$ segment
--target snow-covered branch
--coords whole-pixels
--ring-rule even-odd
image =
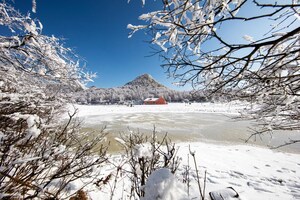
[[[280,4],[275,2],[234,0],[218,1],[186,0],[182,1],[174,0],[163,1],[162,9],[141,15],[140,19],[145,21],[144,25],[139,26],[151,34],[151,43],[162,49],[159,53],[164,60],[162,65],[171,76],[182,84],[191,84],[195,87],[209,91],[214,95],[218,93],[224,95],[229,94],[239,99],[243,98],[261,105],[257,110],[248,113],[247,117],[263,122],[263,126],[267,125],[275,129],[292,129],[299,130],[300,85],[300,42],[300,30],[299,26],[300,6],[299,1],[291,1]],[[264,25],[264,29],[257,31],[255,27],[246,35],[241,35],[242,30],[233,27],[246,24],[249,26]],[[236,32],[231,36],[236,38],[231,38],[227,31]]]

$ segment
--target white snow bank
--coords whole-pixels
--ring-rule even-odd
[[[178,154],[182,159],[182,167],[188,163],[189,145],[192,151],[196,151],[196,156],[197,164],[200,170],[200,174],[203,180],[205,169],[207,172],[207,181],[206,185],[207,189],[207,195],[211,191],[232,187],[239,193],[242,199],[270,199],[274,200],[291,199],[300,199],[300,173],[299,169],[300,165],[300,154],[295,154],[276,152],[269,149],[255,147],[243,145],[226,146],[200,143],[179,143],[180,148]],[[192,180],[191,184],[194,191],[196,191],[197,187],[195,180]],[[184,173],[184,169],[181,167],[177,173],[179,177]],[[193,169],[192,159],[190,157],[190,165]],[[197,193],[191,193],[195,195]]]
[[[166,200],[199,199],[199,194],[194,165],[192,159],[189,155],[189,145],[191,150],[196,152],[196,159],[200,177],[201,185],[203,189],[203,179],[205,171],[207,171],[206,193],[206,199],[209,199],[209,192],[218,190],[222,190],[229,187],[233,187],[238,194],[241,200],[267,200],[300,199],[300,174],[299,170],[300,164],[300,154],[283,153],[274,151],[268,149],[242,145],[231,145],[226,146],[197,142],[195,143],[178,143],[178,155],[182,158],[180,166],[175,175],[171,174],[167,169],[162,169],[154,172],[148,179],[145,188],[145,195],[144,200],[153,199],[157,199]],[[116,185],[113,199],[128,199],[130,192],[130,182],[126,174],[119,176]],[[91,183],[86,190],[92,199],[101,199],[106,200],[110,199],[111,188],[114,184],[114,178],[111,183],[104,185],[100,189]],[[118,163],[122,163],[122,155],[116,155],[110,158],[112,165],[105,165],[100,170],[103,177],[114,172],[113,167],[118,166]],[[187,167],[190,167],[189,176],[189,182],[185,178]],[[187,191],[188,189],[187,184],[189,184],[189,196]]]
[[[180,103],[170,103],[166,105],[136,105],[132,107],[121,105],[79,105],[69,106],[69,111],[74,111],[75,108],[79,110],[78,115],[80,117],[98,115],[112,114],[129,113],[156,113],[167,112],[190,113],[212,113],[233,114],[237,114],[244,109],[245,109],[246,105],[242,103],[238,102],[232,102],[230,103],[194,103],[190,104]]]
[[[182,189],[184,188],[183,184],[178,181],[175,176],[171,173],[169,169],[163,168],[155,171],[150,175],[146,183],[145,188],[145,196],[140,199],[143,200],[176,200],[187,200],[189,199],[186,192]]]

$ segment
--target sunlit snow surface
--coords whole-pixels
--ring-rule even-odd
[[[190,105],[182,104],[170,104],[165,106],[145,106],[143,105],[131,107],[121,106],[88,106],[76,105],[75,107],[79,109],[79,116],[84,122],[85,126],[101,126],[106,124],[110,130],[116,127],[121,129],[127,126],[149,130],[153,129],[153,123],[156,125],[158,130],[176,134],[180,134],[180,131],[187,129],[184,133],[188,139],[188,130],[191,130],[195,136],[199,130],[199,140],[193,138],[193,141],[200,141],[198,142],[185,142],[190,140],[188,140],[177,143],[178,150],[178,154],[182,159],[179,169],[176,173],[176,179],[181,182],[188,162],[189,146],[190,145],[191,150],[196,152],[197,165],[200,171],[201,180],[203,180],[204,172],[207,171],[207,177],[206,190],[208,199],[208,192],[221,189],[228,187],[233,187],[240,195],[240,199],[257,200],[273,199],[271,200],[300,199],[300,155],[297,148],[293,148],[292,153],[281,152],[264,148],[249,144],[244,144],[228,137],[239,137],[238,133],[243,129],[249,125],[249,123],[242,122],[230,122],[225,129],[222,125],[226,124],[228,120],[224,115],[232,115],[243,109],[243,105],[221,104],[194,104]],[[112,185],[108,184],[101,187],[101,191],[94,185],[88,185],[89,196],[93,199],[110,199]],[[128,178],[124,176],[118,179],[116,188],[113,199],[125,199],[130,190],[129,185]],[[190,185],[189,199],[195,199],[200,194],[197,190],[197,184],[194,178],[195,174],[194,165],[190,156],[189,162],[192,169],[190,173],[191,181]],[[114,173],[112,165],[105,165],[101,170],[99,177]],[[224,138],[225,142],[218,138],[218,134],[222,134],[226,128],[230,133],[230,129],[235,130],[237,135],[225,134]],[[122,162],[122,156],[118,155],[113,155],[110,159],[115,166]],[[167,189],[167,192],[176,194],[179,189],[175,187]],[[207,130],[211,130],[209,134],[217,132],[214,137],[208,137],[205,133]],[[175,124],[183,124],[183,128],[176,131]],[[182,190],[187,191],[186,184],[181,183]],[[83,183],[79,182],[75,184],[79,188]],[[83,180],[85,184],[92,180]],[[116,126],[114,123],[120,123]],[[219,142],[210,142],[215,140]],[[169,194],[168,196],[177,196]],[[190,123],[185,125],[184,122]]]
[[[158,193],[166,192],[170,193],[164,195],[167,199],[178,200],[182,200],[182,191],[187,191],[187,185],[181,182],[184,178],[185,169],[189,152],[189,147],[196,152],[196,159],[202,185],[204,174],[207,170],[206,194],[208,199],[208,192],[219,190],[229,187],[233,187],[239,194],[241,200],[288,200],[300,198],[300,175],[299,171],[300,165],[300,154],[296,154],[276,152],[268,149],[243,145],[222,145],[208,144],[199,142],[195,143],[180,143],[176,145],[179,149],[178,156],[182,157],[181,165],[175,175],[177,180],[176,184],[173,179],[165,182],[171,187],[167,189],[164,187],[160,188],[157,186],[150,187],[150,192],[154,189],[159,189]],[[110,199],[111,190],[114,185],[113,178],[111,184],[101,185],[101,190],[93,184],[88,186],[89,195],[93,200],[101,199],[106,200]],[[114,195],[113,199],[127,199],[130,191],[130,183],[128,177],[124,175],[118,177],[116,189],[113,193]],[[101,168],[100,173],[96,178],[106,177],[110,173],[115,174],[114,167],[123,164],[122,156],[114,155],[110,157],[112,165],[105,165]],[[189,161],[191,169],[190,174],[190,186],[189,199],[199,199],[198,185],[195,179],[196,175],[194,165],[190,156]],[[84,180],[84,182],[76,184],[79,189],[82,183],[89,183],[93,180]],[[126,169],[127,165],[122,165],[122,169]],[[179,191],[178,198],[175,198]],[[158,179],[157,182],[162,182]],[[150,181],[155,182],[155,180]]]

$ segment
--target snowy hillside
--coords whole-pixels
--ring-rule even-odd
[[[76,103],[83,104],[122,104],[128,102],[132,102],[136,104],[140,104],[143,100],[149,97],[157,97],[162,96],[169,102],[181,102],[187,99],[191,101],[203,101],[205,100],[204,96],[202,92],[198,92],[178,91],[172,90],[163,85],[159,83],[148,74],[144,74],[127,83],[123,86],[114,88],[100,88],[92,87],[84,91],[81,91],[74,94],[75,95],[74,99]]]

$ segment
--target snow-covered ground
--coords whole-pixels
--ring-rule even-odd
[[[300,155],[276,152],[267,149],[242,145],[237,145],[227,146],[199,143],[180,143],[180,156],[183,158],[182,163],[187,163],[188,144],[192,150],[196,152],[197,162],[201,168],[202,176],[207,169],[207,191],[212,191],[229,187],[233,187],[241,195],[242,199],[248,199],[263,200],[270,199],[274,200],[293,199],[300,199]]]
[[[194,164],[190,155],[189,160],[189,166],[191,167],[190,178],[189,198],[179,198],[179,194],[185,193],[187,197],[187,187],[186,183],[182,183],[188,161],[189,148],[196,153],[196,160],[199,171],[201,183],[203,188],[203,179],[205,171],[207,172],[206,193],[206,199],[209,199],[208,192],[221,190],[231,186],[238,192],[240,200],[285,200],[300,199],[300,154],[296,154],[277,152],[264,148],[255,147],[244,145],[237,145],[225,146],[198,142],[196,143],[181,143],[177,144],[178,149],[178,156],[182,158],[180,167],[175,175],[177,181],[170,183],[169,178],[158,186],[158,192],[166,194],[161,200],[168,200],[199,199],[198,184],[197,186]],[[130,183],[127,176],[119,172],[116,183],[114,179],[115,172],[113,167],[121,165],[123,156],[115,155],[110,158],[113,165],[104,165],[98,178],[105,177],[109,174],[113,174],[111,181],[105,185],[101,185],[101,189],[93,185],[87,186],[90,199],[101,199],[106,200],[110,199],[112,192],[114,195],[113,199],[125,199],[129,195],[130,187]],[[116,188],[112,190],[115,185],[116,184]],[[159,182],[160,175],[157,179]]]
[[[173,193],[170,199],[174,199],[179,191],[187,191],[186,185],[180,182],[183,178],[184,169],[188,162],[189,146],[190,145],[191,150],[196,152],[196,156],[197,164],[200,170],[200,175],[203,180],[205,169],[207,172],[207,178],[206,189],[207,193],[211,191],[232,187],[240,194],[240,199],[251,199],[260,200],[270,199],[275,200],[296,199],[300,199],[300,153],[292,153],[280,152],[252,145],[245,145],[213,143],[195,142],[181,142],[176,144],[178,148],[178,156],[182,158],[181,164],[175,178],[179,181],[175,189],[171,187],[165,192]],[[190,113],[211,113],[234,114],[245,107],[240,104],[208,104],[193,104],[189,105],[183,104],[172,104],[161,106],[145,106],[143,105],[131,107],[121,106],[91,106],[75,105],[79,110],[79,117],[87,121],[95,116],[100,116],[97,120],[105,119],[107,121],[116,119],[110,116],[123,114],[148,113],[165,113],[171,115],[174,113],[192,114]],[[100,191],[95,185],[89,185],[89,196],[93,199],[110,199],[113,183],[102,186]],[[113,199],[126,199],[126,193],[129,189],[128,178],[120,176],[118,179]],[[194,199],[198,194],[196,181],[192,178],[189,199]],[[100,170],[103,176],[113,172],[113,165],[106,165]],[[112,163],[116,164],[122,160],[120,155],[115,155],[111,157]],[[192,169],[191,173],[191,177],[195,177],[195,171],[190,157],[189,164]]]
[[[189,104],[181,103],[170,103],[166,105],[134,105],[133,107],[121,105],[73,105],[80,110],[78,117],[97,115],[111,114],[130,113],[150,113],[148,112],[155,113],[169,112],[176,113],[200,113],[198,112],[205,113],[212,113],[233,114],[237,114],[241,110],[245,108],[245,104],[238,102],[232,102],[228,103],[193,103]],[[69,107],[72,109],[72,106]]]

